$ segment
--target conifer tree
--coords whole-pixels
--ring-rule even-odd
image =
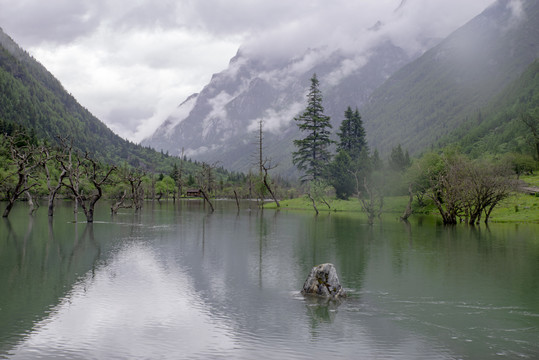
[[[341,123],[338,134],[340,140],[337,146],[338,151],[342,150],[348,153],[352,160],[357,160],[361,152],[364,148],[368,151],[367,147],[366,136],[361,117],[357,108],[353,112],[350,105],[344,113],[345,118]]]
[[[330,121],[330,117],[325,115],[322,103],[322,95],[319,89],[319,82],[315,74],[312,75],[310,89],[307,96],[308,102],[306,109],[302,114],[294,118],[301,132],[306,134],[304,139],[294,140],[294,144],[298,150],[293,153],[293,162],[299,170],[303,170],[305,174],[302,178],[302,181],[313,180],[317,180],[321,178],[328,163],[330,158],[330,154],[328,148],[332,142],[330,138],[330,132],[331,126]]]
[[[392,149],[391,154],[389,158],[389,164],[391,168],[397,171],[403,171],[411,165],[410,157],[408,151],[404,152],[400,143]]]
[[[358,110],[353,111],[349,105],[346,110],[338,132],[339,140],[337,144],[337,155],[329,168],[330,182],[336,190],[336,196],[341,199],[346,199],[354,193],[356,183],[353,174],[359,175],[362,180],[370,171],[370,167],[369,150],[366,141],[366,134],[362,124],[361,117]]]

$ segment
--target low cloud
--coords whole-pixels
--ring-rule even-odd
[[[358,55],[352,59],[344,59],[341,63],[339,67],[324,77],[324,83],[326,83],[330,86],[334,86],[338,84],[343,79],[360,69],[367,63],[367,55]]]
[[[259,122],[262,121],[263,125],[263,130],[275,134],[279,134],[282,130],[288,126],[295,116],[296,116],[304,109],[305,105],[303,102],[295,102],[283,110],[277,111],[273,109],[268,109],[263,117],[258,119],[253,120],[248,127],[248,132],[254,132],[259,130]]]
[[[52,0],[45,2],[37,0],[0,0],[0,26],[21,45],[48,68],[80,102],[121,136],[137,142],[150,134],[182,101],[208,83],[212,74],[224,70],[239,48],[247,57],[273,63],[301,56],[310,48],[310,55],[299,60],[279,78],[279,82],[289,81],[297,72],[318,62],[338,48],[352,57],[363,54],[381,39],[388,39],[412,52],[422,51],[420,37],[442,38],[490,5],[494,0],[406,0],[368,0],[348,1],[276,0],[272,1],[252,0],[160,1],[141,0],[130,2],[99,0],[90,1]],[[331,75],[330,81],[336,82],[348,72],[357,70],[364,59],[358,57],[356,62],[343,62],[340,69]],[[514,0],[509,3],[515,14],[519,14],[519,2]],[[372,30],[378,21],[377,31]]]

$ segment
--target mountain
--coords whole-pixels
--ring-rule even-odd
[[[529,128],[521,119],[522,114],[533,113],[539,114],[539,60],[535,60],[523,73],[520,77],[503,89],[503,91],[493,98],[488,105],[472,116],[465,120],[465,124],[440,139],[438,146],[443,147],[448,144],[459,144],[463,152],[467,153],[474,157],[478,157],[487,153],[496,154],[511,152],[536,155],[538,150]]]
[[[203,91],[186,99],[151,136],[141,143],[174,154],[180,154],[183,148],[188,156],[207,161],[220,161],[225,167],[245,171],[253,167],[256,161],[258,120],[264,122],[265,155],[280,165],[278,171],[285,176],[294,172],[290,154],[295,150],[291,142],[300,135],[292,119],[305,108],[305,94],[312,74],[317,73],[321,86],[326,114],[331,115],[334,133],[342,119],[346,106],[359,107],[371,148],[377,148],[384,157],[399,143],[413,155],[440,142],[443,137],[464,124],[521,74],[538,55],[539,1],[498,0],[487,9],[426,52],[413,52],[397,46],[389,39],[381,36],[368,48],[328,51],[324,48],[310,49],[297,58],[273,62],[267,59],[251,57],[240,50],[225,71],[215,75]],[[369,29],[369,35],[383,32],[384,24],[378,23]],[[424,48],[435,41],[425,38],[420,40]]]
[[[292,142],[298,135],[298,131],[292,119],[305,108],[306,102],[305,94],[310,84],[309,80],[315,72],[320,81],[325,111],[332,119],[333,128],[337,129],[344,116],[344,111],[348,106],[359,107],[367,100],[369,95],[395,71],[419,55],[396,46],[380,35],[380,41],[360,53],[356,51],[332,50],[324,48],[310,49],[300,56],[292,59],[280,60],[253,57],[245,54],[240,50],[230,63],[226,70],[213,76],[209,84],[199,93],[191,96],[183,102],[153,134],[141,143],[146,146],[180,155],[183,148],[187,156],[206,161],[220,161],[226,168],[243,171],[255,168],[259,120],[263,121],[265,156],[279,164],[278,172],[286,176],[294,171],[291,161],[291,154],[294,150]],[[372,34],[381,30],[379,26],[371,29]],[[424,42],[433,41],[426,38]]]
[[[134,166],[157,172],[169,172],[172,168],[172,164],[175,160],[148,148],[144,148],[123,139],[114,133],[104,124],[78,103],[76,99],[67,92],[60,83],[49,71],[22,49],[0,28],[0,125],[4,128],[17,126],[34,131],[37,137],[45,139],[52,143],[56,142],[59,136],[67,137],[73,141],[74,148],[82,152],[87,152],[94,157],[105,162],[116,164],[128,163]]]
[[[463,127],[471,131],[470,119],[476,119],[481,109],[487,106],[526,70],[539,54],[539,2],[534,0],[524,1],[514,1],[500,0],[495,3],[416,60],[399,70],[374,92],[369,100],[361,110],[369,143],[383,154],[388,154],[392,147],[400,143],[414,155],[434,145],[448,134]]]

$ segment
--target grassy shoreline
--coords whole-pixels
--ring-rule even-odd
[[[490,223],[534,223],[539,224],[539,196],[530,195],[521,193],[515,193],[495,206],[490,218]],[[354,198],[347,200],[334,199],[326,199],[331,207],[331,210],[323,203],[317,203],[317,207],[320,212],[344,212],[357,213],[361,215],[366,216],[358,200]],[[393,196],[384,198],[383,216],[391,215],[398,218],[403,213],[408,201],[408,196]],[[280,210],[310,211],[314,212],[312,202],[306,197],[299,197],[301,198],[288,199],[280,201]],[[440,216],[433,204],[428,204],[424,207],[419,207],[415,198],[412,207],[415,214],[419,214]],[[528,176],[522,178],[528,183],[533,186],[539,186],[539,176]],[[263,205],[267,209],[278,209],[274,202]]]

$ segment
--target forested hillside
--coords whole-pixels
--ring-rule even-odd
[[[0,28],[0,120],[3,127],[8,128],[15,125],[34,131],[38,138],[48,139],[49,142],[56,142],[59,135],[71,140],[75,148],[83,153],[87,152],[97,159],[114,164],[126,163],[153,172],[169,172],[175,159],[166,155],[137,145],[123,139],[114,133],[104,124],[78,103],[74,97],[65,91],[60,82],[38,62],[22,49],[7,35]],[[194,168],[194,164],[187,163],[186,166]]]
[[[376,90],[367,104],[361,109],[370,145],[387,155],[393,147],[400,143],[413,154],[417,154],[438,144],[443,137],[461,127],[470,129],[480,110],[484,108],[510,84],[517,79],[530,64],[539,56],[539,1],[523,1],[521,11],[517,11],[508,1],[499,1],[486,10],[415,61],[404,67],[387,80],[384,85]]]
[[[442,147],[451,143],[459,143],[463,151],[475,158],[485,154],[497,154],[511,152],[528,154],[538,157],[533,130],[524,121],[526,116],[535,116],[534,123],[539,127],[539,61],[535,60],[519,78],[508,86],[485,107],[479,111],[472,113],[466,120],[464,125],[447,136],[442,138],[438,145]]]

